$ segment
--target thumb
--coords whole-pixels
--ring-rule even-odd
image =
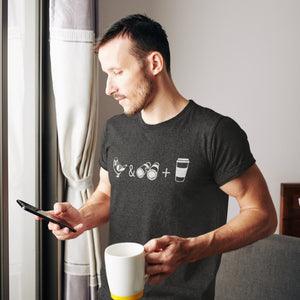
[[[58,202],[54,204],[54,213],[58,216],[59,216],[64,213],[67,212],[68,208],[71,206],[70,203],[64,203]]]
[[[76,231],[81,232],[83,230],[84,226],[81,222],[80,224],[76,225],[74,228]]]

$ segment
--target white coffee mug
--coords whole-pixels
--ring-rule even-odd
[[[136,243],[125,242],[127,243],[120,243],[109,246],[105,249],[105,257],[106,271],[109,289],[110,289],[111,297],[116,300],[133,300],[140,299],[143,295],[144,285],[146,280],[145,271],[145,254],[143,245]]]

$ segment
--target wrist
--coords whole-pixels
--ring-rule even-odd
[[[83,230],[85,231],[91,229],[89,225],[88,226],[89,221],[88,223],[89,217],[89,210],[84,206],[83,206],[78,210],[80,217],[81,223],[83,226]]]
[[[188,250],[190,254],[189,257],[189,263],[195,262],[208,256],[210,255],[206,253],[209,246],[209,242],[204,234],[200,236],[190,238],[186,239],[188,240],[187,246],[188,244]]]
[[[188,263],[192,263],[198,260],[197,255],[197,242],[195,237],[192,237],[187,239],[188,243],[187,244],[189,256],[188,257]]]

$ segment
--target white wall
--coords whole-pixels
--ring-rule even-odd
[[[267,181],[278,215],[280,206],[280,182],[300,182],[300,123],[299,119],[300,107],[300,20],[299,16],[300,0],[254,0],[250,1],[229,0],[225,1],[219,0],[154,0],[150,1],[144,0],[102,0],[100,6],[100,25],[102,34],[111,23],[128,14],[135,13],[145,13],[162,24],[168,34],[171,51],[171,70],[174,81],[183,96],[194,99],[199,104],[210,107],[219,112],[233,117],[247,133],[253,154]],[[112,99],[104,95],[104,77],[100,76],[100,127],[109,116],[122,111]],[[229,219],[238,214],[238,207],[231,198],[229,210]]]

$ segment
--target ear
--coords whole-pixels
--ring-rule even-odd
[[[164,60],[161,54],[162,53],[156,52],[158,51],[154,51],[150,53],[147,58],[149,62],[150,72],[152,72],[153,75],[157,75],[158,74],[163,70],[164,64]]]

